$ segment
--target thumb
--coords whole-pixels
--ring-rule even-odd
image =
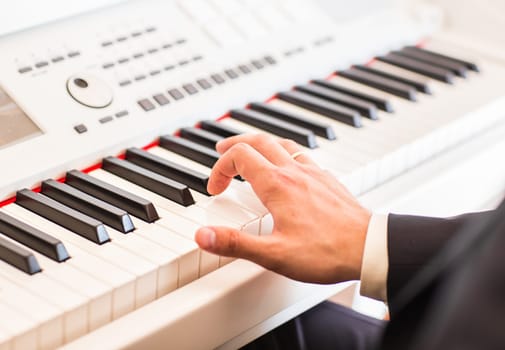
[[[195,233],[195,240],[201,249],[202,249],[215,254],[239,258],[243,258],[257,262],[261,260],[260,255],[264,255],[268,254],[266,249],[264,249],[266,242],[264,237],[255,236],[227,227],[202,227]]]

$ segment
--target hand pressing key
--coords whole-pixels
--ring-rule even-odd
[[[220,255],[248,259],[268,269],[300,281],[318,283],[332,283],[349,280],[359,279],[366,234],[371,213],[359,203],[335,177],[320,168],[306,155],[302,153],[300,148],[295,142],[288,140],[278,140],[263,134],[244,134],[225,139],[217,144],[217,151],[222,155],[213,168],[208,184],[208,192],[215,195],[222,193],[230,183],[234,176],[240,175],[250,183],[255,193],[271,213],[274,222],[273,235],[261,236],[252,236],[227,227],[202,227],[196,232],[195,240],[202,249]]]

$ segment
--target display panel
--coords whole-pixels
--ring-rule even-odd
[[[0,149],[8,146],[31,138],[42,134],[42,131],[10,97],[0,86]]]
[[[52,0],[38,1],[28,0],[6,1],[0,0],[0,12],[6,16],[1,16],[0,27],[0,36],[64,18],[77,15],[104,7],[116,4],[126,0],[90,0],[82,1]]]

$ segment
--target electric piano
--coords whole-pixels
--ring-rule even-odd
[[[222,0],[96,0],[75,4],[54,0],[42,2],[16,1],[3,16],[0,26],[0,349],[87,349],[160,348],[183,349],[238,348],[352,284],[316,285],[294,282],[248,262],[215,256],[199,250],[192,237],[200,225],[228,225],[258,236],[271,233],[272,218],[247,183],[236,178],[226,193],[212,198],[205,190],[211,167],[219,156],[213,146],[222,138],[242,132],[263,132],[297,141],[321,166],[331,172],[367,205],[377,211],[414,211],[440,215],[490,206],[505,186],[505,59],[494,50],[446,30],[441,8],[425,3],[400,4],[394,1]]]

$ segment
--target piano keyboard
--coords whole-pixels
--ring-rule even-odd
[[[99,168],[86,172],[69,169],[62,181],[44,180],[39,190],[19,189],[14,202],[0,208],[0,288],[0,349],[51,349],[73,341],[217,270],[232,261],[199,250],[193,239],[194,232],[201,225],[223,225],[237,228],[254,235],[266,235],[272,231],[272,220],[247,183],[237,178],[223,195],[211,197],[205,191],[211,168],[219,156],[214,149],[216,142],[226,137],[241,133],[267,133],[276,137],[293,139],[318,163],[337,177],[356,195],[360,195],[502,120],[502,115],[479,111],[480,106],[495,109],[505,105],[500,89],[505,77],[505,69],[486,63],[478,67],[473,63],[414,47],[408,47],[376,58],[366,65],[358,65],[336,72],[326,79],[317,79],[278,93],[267,102],[251,102],[247,108],[234,109],[218,121],[204,119],[195,126],[181,127],[175,135],[162,135],[156,144],[145,149],[130,147],[119,157],[104,157]]]

